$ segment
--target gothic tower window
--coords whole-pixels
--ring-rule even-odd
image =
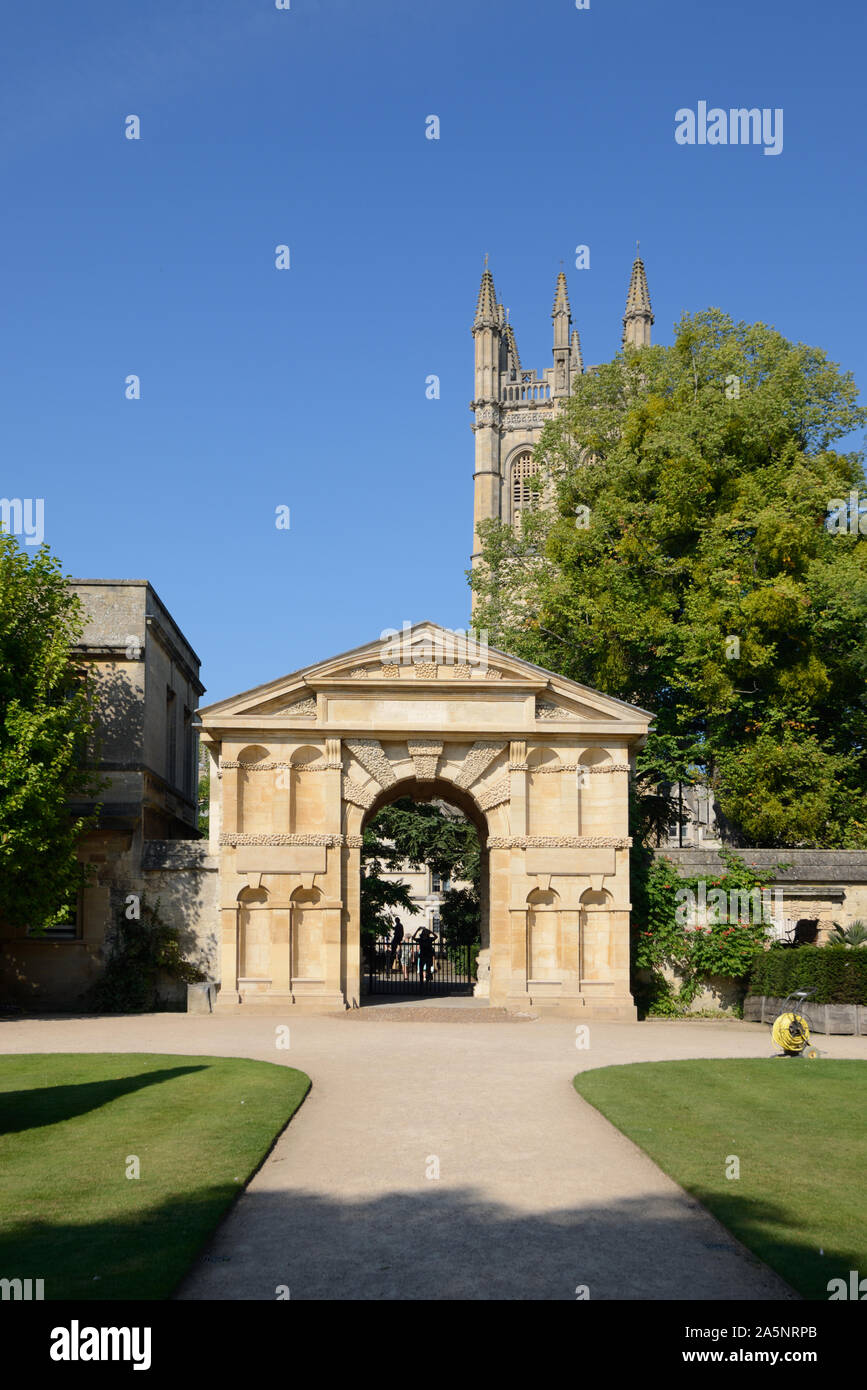
[[[539,493],[528,481],[538,472],[538,466],[534,461],[530,450],[520,453],[512,465],[511,482],[511,521],[515,532],[520,531],[522,512],[533,509],[538,505]]]

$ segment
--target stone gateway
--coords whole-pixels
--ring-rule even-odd
[[[629,872],[628,797],[630,765],[646,738],[652,715],[491,648],[483,665],[466,639],[428,622],[413,626],[396,662],[380,640],[201,710],[201,736],[212,762],[211,851],[219,861],[220,986],[216,1010],[329,1011],[359,1006],[361,990],[360,881],[363,826],[382,806],[402,796],[446,800],[460,809],[479,831],[483,864],[481,948],[475,994],[497,1008],[549,1011],[582,1018],[629,1020],[636,1016],[629,988]]]

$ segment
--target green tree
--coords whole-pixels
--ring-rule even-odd
[[[75,852],[81,832],[93,822],[70,814],[69,797],[91,795],[97,789],[93,775],[86,767],[88,747],[96,729],[94,699],[83,671],[73,661],[70,650],[83,631],[81,606],[46,545],[31,554],[20,548],[13,536],[0,530],[0,918],[13,926],[44,927],[62,921],[74,904],[82,874]]]
[[[717,309],[680,319],[673,344],[628,352],[582,377],[559,418],[545,428],[537,451],[539,492],[546,491],[553,505],[526,509],[520,535],[497,521],[480,525],[485,563],[472,579],[478,603],[475,620],[494,644],[655,713],[656,727],[639,759],[636,830],[646,833],[669,816],[659,784],[686,779],[709,785],[736,834],[747,844],[864,847],[867,837],[867,544],[858,534],[835,534],[827,521],[830,506],[864,484],[862,456],[833,446],[865,422],[853,380],[818,349],[790,342],[765,324],[735,324]]]

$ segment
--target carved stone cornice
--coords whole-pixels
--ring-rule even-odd
[[[220,844],[230,847],[253,845],[258,846],[322,846],[329,848],[342,845],[345,837],[338,834],[293,834],[285,833],[261,834],[234,832],[223,832],[220,837]]]
[[[599,765],[587,765],[575,762],[566,762],[552,765],[541,765],[522,763],[509,763],[509,771],[548,774],[554,774],[564,772],[577,772],[590,775],[620,772],[630,772],[630,767],[628,763],[610,763]]]
[[[570,836],[503,836],[488,838],[488,849],[508,849],[563,848],[576,849],[609,848],[621,849],[631,847],[632,841],[631,837],[610,837],[604,836],[592,837]]]
[[[341,763],[337,761],[321,761],[306,763],[296,763],[284,761],[264,761],[256,763],[252,763],[235,760],[225,760],[220,763],[223,769],[238,769],[248,772],[284,771],[303,772],[321,772],[341,768]]]

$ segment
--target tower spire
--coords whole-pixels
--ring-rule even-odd
[[[574,329],[571,336],[570,351],[570,372],[572,377],[583,375],[583,358],[578,330]]]
[[[632,269],[623,322],[623,331],[622,346],[642,347],[650,345],[651,339],[650,331],[654,321],[644,264],[639,254],[636,255]],[[637,253],[641,247],[637,241],[636,247]]]
[[[554,376],[552,393],[554,397],[568,396],[570,392],[570,339],[571,315],[565,274],[561,269],[557,279],[552,314],[554,330],[553,335]]]
[[[475,315],[474,328],[487,327],[497,327],[499,323],[499,318],[496,295],[492,273],[487,267],[487,253],[485,259],[485,267],[483,271]]]
[[[552,314],[554,322],[554,347],[566,345],[569,339],[569,327],[571,323],[571,312],[565,274],[561,269],[557,279]]]

